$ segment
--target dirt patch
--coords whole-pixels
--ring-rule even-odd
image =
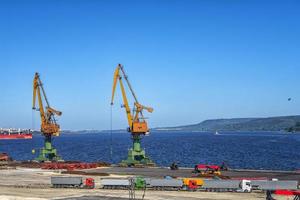
[[[60,173],[63,174],[74,174],[78,175],[93,176],[107,176],[111,175],[109,173],[93,172],[77,171],[64,171]]]

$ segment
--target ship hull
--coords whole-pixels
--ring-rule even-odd
[[[16,139],[32,139],[32,134],[0,134],[0,140],[4,140],[5,139],[9,140]]]

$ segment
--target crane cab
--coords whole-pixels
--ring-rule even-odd
[[[149,132],[149,130],[146,122],[133,122],[132,129],[132,131],[130,132],[135,133],[139,133],[137,134],[141,133],[145,133],[144,134],[148,132]]]

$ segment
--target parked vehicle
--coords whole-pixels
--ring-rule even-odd
[[[178,179],[150,179],[147,183],[147,188],[155,190],[181,190],[182,188],[182,180]]]
[[[194,190],[217,191],[224,191],[245,192],[251,192],[252,188],[251,187],[251,181],[247,180],[206,180],[194,178],[174,179],[164,179],[146,178],[144,180],[146,184],[146,189],[157,190],[189,190],[196,191]],[[101,179],[102,188],[107,189],[127,189],[130,185],[129,179]],[[136,181],[141,179],[140,176]],[[134,184],[137,185],[137,183]]]
[[[196,190],[202,187],[204,183],[204,180],[203,179],[189,178],[185,178],[181,181],[183,181],[183,189],[186,190]]]
[[[129,179],[113,178],[106,178],[100,179],[101,188],[106,189],[129,189],[133,184],[136,189],[164,190],[176,190],[199,191],[207,191],[230,192],[250,192],[255,189],[266,191],[287,190],[294,191],[298,189],[298,181],[290,181],[248,180],[244,179],[240,180],[218,180],[212,179],[190,178],[177,179],[169,178],[161,179],[153,178],[149,178],[138,177]],[[93,178],[73,177],[51,177],[51,183],[54,188],[89,188],[91,189],[95,187],[95,183]]]
[[[263,190],[268,190],[272,191],[277,190],[297,190],[298,188],[298,181],[278,181],[260,180],[255,180],[251,181],[251,182],[254,189]]]
[[[279,198],[282,199],[288,199],[299,200],[300,198],[300,190],[266,190],[266,200],[274,200],[278,198],[276,197],[283,196],[285,197],[283,198]]]
[[[128,189],[130,185],[130,183],[129,179],[110,179],[104,178],[106,179],[100,179],[101,187],[104,189]]]
[[[194,171],[192,172],[197,173],[202,176],[209,176],[211,175],[216,176],[220,176],[221,174],[221,170],[220,166],[216,165],[197,164],[196,166],[195,164]]]
[[[54,188],[84,188],[91,189],[95,188],[95,183],[93,178],[88,178],[84,179],[81,177],[51,177],[51,183]]]
[[[251,181],[247,180],[204,180],[204,183],[202,187],[200,188],[208,191],[224,191],[241,192],[252,192]]]
[[[178,164],[175,162],[173,162],[170,167],[171,170],[178,170],[179,168]]]

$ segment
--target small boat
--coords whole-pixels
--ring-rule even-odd
[[[216,130],[215,135],[219,135],[219,132],[217,131]]]

